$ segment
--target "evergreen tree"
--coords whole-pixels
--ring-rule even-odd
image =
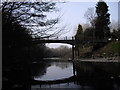
[[[79,23],[78,27],[77,32],[75,36],[75,39],[78,40],[82,40],[83,38],[83,29],[81,25]]]
[[[84,34],[84,40],[88,40],[87,41],[91,40],[92,42],[93,38],[93,32],[94,28],[90,27],[89,27],[85,29]]]
[[[98,2],[96,8],[97,18],[95,24],[95,35],[97,39],[103,40],[104,38],[108,38],[110,34],[110,30],[108,26],[110,23],[110,14],[108,12],[108,8],[107,4],[103,1],[102,2]]]

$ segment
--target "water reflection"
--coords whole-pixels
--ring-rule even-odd
[[[91,62],[91,63],[84,62],[80,62],[76,61],[74,63],[72,62],[56,61],[52,61],[48,60],[50,61],[45,61],[37,63],[32,66],[37,68],[33,68],[32,74],[34,78],[34,80],[39,81],[32,85],[32,87],[33,89],[38,88],[79,88],[79,90],[104,90],[102,89],[111,90],[119,90],[120,88],[120,63],[95,63]],[[36,70],[37,73],[35,73]],[[74,75],[75,72],[75,77]]]
[[[120,90],[120,63],[114,63],[96,62],[98,63],[93,62],[89,62],[75,61],[73,62],[61,60],[42,60],[38,62],[34,62],[28,66],[30,66],[30,69],[26,68],[22,69],[22,70],[14,69],[16,70],[11,69],[11,71],[9,70],[6,71],[6,77],[3,78],[3,85],[6,89],[3,90],[40,90],[42,87],[43,89],[50,88],[73,88],[81,90]],[[28,80],[25,79],[29,76]],[[26,77],[23,76],[27,75],[26,76]],[[24,70],[24,72],[22,71],[23,70]],[[7,73],[8,72],[10,73]],[[12,89],[9,89],[10,88]]]
[[[111,90],[116,90],[120,89],[120,77],[119,79],[120,72],[119,67],[120,69],[120,63],[92,63],[94,62],[88,63],[80,62],[78,63],[80,64],[76,63],[75,67],[76,65],[76,72],[78,77],[77,78],[77,83],[78,81],[79,85],[84,86],[90,86],[94,87],[95,90],[104,90],[102,89]],[[111,78],[112,77],[114,78]]]
[[[37,80],[44,80],[42,81],[47,80],[56,80],[69,77],[72,76],[73,76],[73,66],[72,62],[54,62],[56,61],[52,62],[48,62],[44,61],[45,62],[39,62],[39,64],[37,64],[39,66],[40,70],[39,68],[38,71],[37,69],[39,67],[35,68],[34,67],[33,71],[31,72],[35,72],[34,69],[36,69],[37,71],[38,72],[34,75],[34,73],[32,74],[34,79]],[[35,67],[36,67],[36,64],[35,65],[34,63]],[[44,65],[45,64],[47,65]]]

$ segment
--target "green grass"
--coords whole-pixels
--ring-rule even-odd
[[[96,52],[93,54],[97,55],[98,54],[104,56],[111,56],[112,53],[113,56],[117,54],[117,56],[120,52],[120,42],[117,42],[113,41],[109,43],[100,49]]]
[[[111,45],[111,49],[115,52],[120,52],[120,42],[112,42]]]

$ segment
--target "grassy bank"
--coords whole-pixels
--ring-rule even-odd
[[[112,41],[104,45],[99,47],[99,44],[95,46],[99,48],[94,49],[93,46],[94,45],[86,45],[88,46],[84,45],[84,47],[80,47],[79,50],[79,58],[92,58],[93,56],[96,57],[100,58],[107,57],[116,57],[120,56],[120,42],[118,41]]]
[[[115,57],[120,55],[120,42],[117,42],[113,41],[107,44],[103,47],[99,49],[95,52],[92,54],[95,56],[110,57]]]

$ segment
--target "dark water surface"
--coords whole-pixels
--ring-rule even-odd
[[[54,89],[56,90],[60,89],[64,90],[68,89],[75,90],[120,90],[120,62],[103,62],[83,61],[76,60],[74,61],[58,59],[45,59],[43,60],[37,60],[36,62],[28,63],[24,65],[19,63],[20,64],[12,64],[12,66],[3,67],[2,85],[3,89],[1,90],[48,90],[46,89],[50,90]]]
[[[32,83],[31,88],[31,90],[38,90],[46,88],[63,88],[61,89],[69,88],[67,89],[73,88],[79,90],[120,90],[120,63],[110,63],[100,62],[95,63],[91,62],[82,62],[78,61],[72,62],[73,61],[55,60],[43,60],[45,61],[35,62],[31,65],[31,70],[32,78],[34,79],[34,83]]]

